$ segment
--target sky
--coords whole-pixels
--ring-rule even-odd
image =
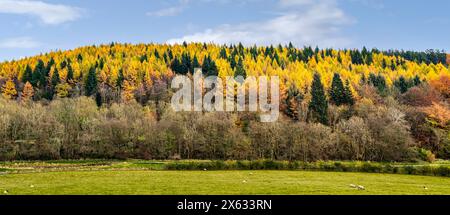
[[[241,42],[245,45],[287,44],[291,42],[298,47],[309,45],[324,48],[359,48],[363,47],[385,49],[424,50],[429,49],[450,50],[450,1],[443,0],[269,0],[95,0],[0,0],[0,61],[11,60],[56,50],[65,50],[87,45],[96,45],[114,42],[129,43],[157,43],[210,42],[225,44]]]

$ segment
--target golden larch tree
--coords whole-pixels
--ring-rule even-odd
[[[9,79],[4,85],[2,88],[2,95],[7,99],[15,99],[17,96],[17,90],[16,90],[14,82],[13,83],[12,79]]]
[[[26,85],[25,83],[24,88],[21,95],[21,101],[23,102],[27,102],[31,101],[33,96],[34,96],[34,90],[32,85],[28,82],[26,82]]]

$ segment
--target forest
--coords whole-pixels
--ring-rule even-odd
[[[450,57],[443,51],[437,50],[415,51],[366,49],[323,49],[308,47],[298,48],[291,44],[274,46],[245,46],[241,44],[223,45],[201,43],[165,44],[126,44],[112,43],[95,46],[88,46],[65,51],[59,50],[44,54],[0,63],[0,160],[46,160],[92,158],[115,159],[201,159],[224,160],[254,160],[258,159],[311,161],[326,160],[385,161],[427,161],[432,162],[436,159],[450,159]],[[191,78],[195,68],[201,68],[205,76],[215,75],[222,78],[229,76],[280,76],[280,111],[282,115],[275,124],[258,122],[258,112],[174,112],[170,107],[170,98],[174,92],[170,87],[171,79],[177,75],[186,75]]]

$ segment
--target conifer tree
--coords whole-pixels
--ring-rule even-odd
[[[117,81],[116,82],[116,86],[120,89],[122,88],[124,80],[124,76],[123,71],[121,68],[118,73]]]
[[[57,86],[60,82],[60,79],[59,72],[55,67],[55,69],[52,75],[51,82],[52,87],[56,87],[56,84]]]
[[[95,67],[91,67],[88,74],[85,84],[85,95],[87,96],[91,96],[96,92],[97,88],[97,80],[96,71]]]
[[[32,79],[30,83],[35,87],[44,87],[46,86],[46,82],[45,71],[46,69],[43,61],[42,60],[38,60],[38,62],[32,75]]]
[[[125,80],[124,81],[123,86],[122,97],[122,101],[126,103],[128,103],[133,100],[134,100],[134,88],[132,84],[129,81]]]
[[[407,92],[408,88],[408,84],[406,80],[403,76],[401,76],[398,81],[395,82],[395,86],[399,89],[402,94],[406,92]]]
[[[344,86],[339,74],[336,73],[335,72],[332,81],[332,83],[329,94],[330,98],[330,102],[338,106],[339,106],[345,103]]]
[[[9,99],[15,99],[17,96],[17,92],[15,86],[15,84],[13,80],[9,79],[4,85],[2,88],[2,94],[4,98]]]
[[[295,85],[291,85],[288,90],[287,93],[285,100],[286,109],[285,110],[286,115],[293,119],[294,120],[298,120],[299,115],[298,111],[300,102],[302,101],[304,97],[303,96],[302,94]]]
[[[350,84],[349,80],[346,80],[346,83],[344,89],[344,103],[348,105],[354,105],[354,98],[352,92],[350,88]]]
[[[245,79],[246,77],[246,72],[244,67],[242,58],[239,58],[238,63],[236,67],[236,68],[235,72],[234,77],[241,76]]]
[[[309,110],[311,118],[315,121],[322,123],[322,124],[327,125],[328,123],[328,113],[327,115],[328,107],[328,103],[325,94],[324,88],[319,74],[315,72],[311,88],[311,94],[312,98],[310,103],[309,104]]]
[[[31,82],[26,82],[26,85],[25,83],[24,88],[21,95],[21,101],[23,102],[27,102],[31,101],[34,95],[34,91],[33,86],[29,83]]]
[[[32,80],[32,70],[30,66],[28,65],[27,65],[23,75],[22,76],[22,82],[25,83],[26,83]]]

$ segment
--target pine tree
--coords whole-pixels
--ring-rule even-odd
[[[218,69],[215,63],[211,58],[210,56],[205,56],[203,62],[202,69],[202,73],[206,76],[217,76],[218,74]]]
[[[73,68],[72,68],[70,63],[68,63],[67,68],[67,80],[69,83],[73,81],[74,79],[74,75]]]
[[[122,88],[124,80],[124,76],[123,71],[121,68],[118,73],[117,81],[116,82],[116,86],[120,89]]]
[[[338,106],[339,106],[345,103],[344,86],[339,74],[336,73],[335,72],[332,81],[332,83],[329,94],[330,96],[330,102]]]
[[[53,74],[52,73],[51,83],[52,87],[56,87],[56,84],[57,86],[60,82],[60,79],[59,72],[55,67]]]
[[[354,105],[355,102],[354,99],[352,92],[350,88],[350,84],[349,80],[346,80],[346,83],[344,89],[344,103],[348,105]]]
[[[25,83],[26,83],[32,80],[32,76],[33,76],[31,67],[28,65],[27,65],[23,75],[22,76],[22,82]]]
[[[27,102],[31,101],[34,95],[34,91],[33,86],[29,83],[31,82],[26,82],[26,85],[25,83],[24,88],[21,95],[21,101],[23,102]]]
[[[219,54],[220,58],[225,59],[227,59],[227,53],[225,48],[223,46],[220,52],[220,56]]]
[[[15,87],[15,84],[13,80],[9,79],[4,85],[2,88],[2,94],[4,98],[9,99],[15,99],[17,96],[17,91]]]
[[[35,87],[40,87],[42,88],[46,86],[46,82],[45,71],[46,69],[43,61],[42,60],[38,60],[38,62],[32,75],[32,80],[29,82]]]
[[[408,84],[406,80],[402,75],[394,84],[400,91],[402,94],[407,92],[408,88]]]
[[[170,66],[172,71],[176,73],[177,74],[181,74],[181,68],[180,70],[181,64],[181,62],[177,59],[179,58],[174,58],[176,59],[173,59]]]
[[[315,73],[311,88],[311,94],[312,98],[310,103],[309,104],[309,110],[312,119],[326,125],[328,124],[328,112],[327,114],[328,107],[328,103],[326,98],[325,93],[321,80],[319,73]]]
[[[198,61],[197,56],[194,56],[191,66],[190,70],[193,75],[195,69],[197,68],[201,68],[201,66],[199,62]]]
[[[100,92],[97,92],[95,95],[95,100],[98,107],[101,107],[103,102],[103,100]]]
[[[93,67],[91,67],[88,74],[85,84],[85,95],[87,96],[91,96],[96,92],[97,88],[97,82],[96,69]]]
[[[245,79],[246,77],[246,72],[244,67],[242,58],[239,58],[238,63],[236,67],[234,77],[241,76]]]

